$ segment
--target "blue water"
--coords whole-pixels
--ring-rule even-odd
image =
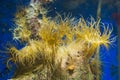
[[[29,0],[0,0],[0,50],[5,50],[7,45],[9,48],[10,43],[19,48],[25,45],[23,44],[18,43],[20,42],[16,42],[12,40],[12,34],[10,30],[8,29],[15,27],[13,19],[17,8],[20,6],[27,6],[29,4]],[[53,3],[46,4],[45,7],[49,7],[50,13],[49,11],[48,16],[54,17],[56,14],[56,12],[60,13],[62,15],[63,13],[68,14],[68,13],[72,14],[73,17],[79,18],[81,15],[86,19],[91,16],[94,16],[92,17],[96,18],[97,6],[98,2],[95,2],[95,0],[86,0],[86,2],[84,2],[78,5],[79,4],[72,4],[66,5],[63,3],[67,3],[67,0],[57,0]],[[118,76],[117,71],[118,71],[117,55],[117,39],[116,42],[112,43],[115,45],[109,47],[109,50],[108,50],[103,47],[101,47],[101,53],[100,55],[102,63],[102,70],[103,72],[101,78],[103,80],[118,80]],[[6,53],[0,51],[0,80],[6,80],[11,78],[14,73],[15,66],[13,65],[15,64],[9,63],[13,67],[9,70],[6,66],[6,61],[9,56],[5,54]],[[114,29],[113,34],[114,36],[117,35],[117,25],[115,20],[111,18],[111,16],[112,14],[117,12],[117,8],[113,6],[112,8],[109,8],[108,4],[102,6],[102,10],[101,14],[102,22],[108,24],[106,23],[110,23],[112,24]]]

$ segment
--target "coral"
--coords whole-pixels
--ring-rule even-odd
[[[30,6],[29,6],[24,9],[24,8],[20,11],[16,13],[15,18],[16,26],[18,26],[13,29],[13,39],[15,40],[22,41],[20,42],[24,41],[26,42],[26,46],[21,49],[18,50],[17,48],[13,47],[9,48],[10,60],[15,63],[17,68],[13,77],[13,79],[18,80],[100,80],[101,70],[100,68],[101,64],[99,57],[99,50],[101,45],[104,45],[107,49],[112,40],[110,38],[112,31],[112,29],[106,28],[102,22],[102,26],[104,29],[103,33],[100,29],[101,28],[100,21],[100,20],[96,21],[92,18],[91,17],[91,21],[85,21],[84,18],[80,18],[76,24],[71,26],[71,22],[74,21],[74,18],[71,19],[67,17],[64,19],[59,15],[57,15],[57,16],[54,20],[47,17],[46,15],[47,11],[43,8],[41,4],[42,4],[41,0],[31,0]],[[42,14],[42,18],[40,20],[38,17],[39,14]],[[42,0],[43,2],[48,1],[46,0]]]

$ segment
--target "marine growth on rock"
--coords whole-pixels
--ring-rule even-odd
[[[21,42],[21,43],[25,42],[27,44],[22,49],[18,49],[15,47],[10,47],[9,50],[10,57],[8,61],[11,61],[16,65],[16,69],[13,77],[12,80],[100,80],[101,72],[101,62],[99,58],[100,46],[104,45],[107,49],[111,43],[111,42],[115,39],[111,38],[112,29],[111,29],[99,20],[96,21],[91,17],[89,21],[86,21],[82,16],[74,25],[70,24],[76,20],[77,19],[67,17],[63,18],[62,18],[59,13],[54,19],[46,16],[46,15],[48,11],[41,4],[45,4],[51,0],[31,0],[30,5],[17,11],[15,15],[15,22],[16,26],[13,30],[13,39]],[[42,16],[42,18],[37,17],[40,13]],[[103,29],[103,31],[101,31],[101,26]]]

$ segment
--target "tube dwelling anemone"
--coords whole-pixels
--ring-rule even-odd
[[[28,79],[31,80],[33,79],[38,80],[74,80],[72,79],[79,80],[100,80],[101,70],[100,68],[101,64],[99,57],[99,50],[101,45],[103,45],[107,48],[112,41],[110,41],[115,39],[110,39],[111,33],[112,33],[112,29],[107,28],[103,24],[104,29],[103,32],[99,29],[101,28],[100,24],[100,20],[96,21],[92,18],[91,17],[91,21],[85,21],[84,18],[80,18],[77,23],[73,26],[72,24],[71,26],[71,21],[74,21],[74,18],[72,19],[67,18],[63,19],[58,15],[57,19],[53,20],[49,19],[45,14],[42,14],[42,18],[41,19],[37,18],[38,14],[45,13],[40,11],[45,10],[42,6],[40,1],[36,0],[39,2],[37,3],[31,1],[30,6],[29,6],[18,13],[16,15],[15,21],[17,26],[13,30],[13,39],[20,41],[26,41],[26,46],[21,49],[18,50],[17,48],[13,47],[9,48],[10,59],[16,66],[15,75],[14,73],[13,79],[18,80]],[[24,12],[24,16],[22,16],[23,14]]]

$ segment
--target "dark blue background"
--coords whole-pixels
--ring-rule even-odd
[[[1,52],[1,50],[4,51],[6,50],[6,47],[10,47],[8,46],[13,45],[17,47],[18,48],[22,47],[24,45],[14,41],[12,39],[12,32],[8,29],[15,27],[13,19],[17,8],[19,8],[21,6],[27,6],[29,4],[29,0],[0,0],[0,80],[6,80],[10,78],[11,78],[14,72],[15,66],[11,63],[8,64],[12,64],[12,68],[9,70],[6,66],[6,61],[9,56],[7,55],[3,52]],[[81,14],[85,19],[86,19],[91,16],[94,16],[92,17],[96,18],[96,15],[98,2],[94,0],[86,0],[86,2],[81,4],[73,9],[69,9],[64,6],[66,5],[62,5],[69,0],[57,0],[53,3],[49,3],[48,5],[44,5],[45,7],[49,7],[49,11],[50,9],[48,16],[50,16],[54,17],[56,15],[56,11],[57,12],[61,14],[65,13],[66,14],[71,13],[73,17],[79,18]],[[109,50],[107,50],[103,47],[101,47],[101,52],[100,56],[102,61],[102,80],[116,80],[118,79],[118,75],[117,73],[118,69],[117,56],[116,58],[117,52],[117,42],[118,41],[114,42],[112,46],[109,47]],[[117,9],[116,6],[114,6],[111,8],[109,8],[110,3],[106,4],[108,5],[103,5],[101,14],[102,22],[106,23],[112,23],[114,29],[113,34],[113,35],[117,35],[117,26],[116,21],[112,18],[112,14],[115,13],[117,13]]]

